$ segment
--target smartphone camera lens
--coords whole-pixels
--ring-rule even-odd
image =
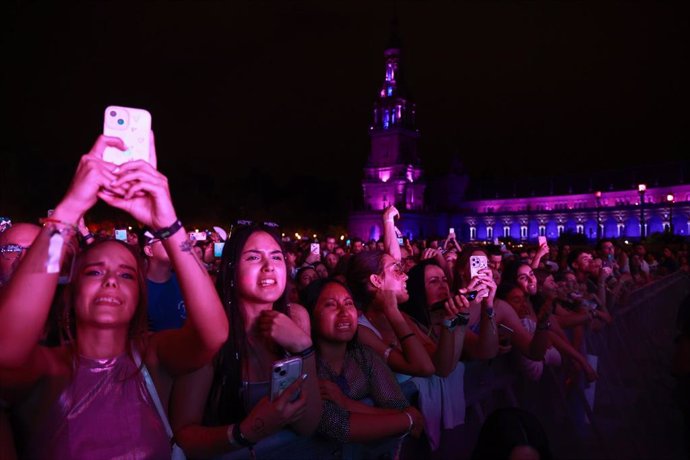
[[[285,370],[281,370],[280,374],[281,376],[285,376],[287,372]]]
[[[118,125],[122,125],[124,124],[124,120],[122,119],[118,119],[117,121]]]
[[[117,114],[117,112],[115,111],[110,111],[110,113],[109,113],[111,117],[115,117]]]

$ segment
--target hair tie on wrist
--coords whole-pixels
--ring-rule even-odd
[[[292,356],[298,356],[304,359],[310,356],[315,353],[315,349],[314,345],[313,345],[299,352],[291,353],[289,354]]]

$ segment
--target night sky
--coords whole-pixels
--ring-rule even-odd
[[[689,158],[688,73],[689,8],[678,3],[526,2],[350,2],[256,2],[252,1],[96,2],[67,7],[16,1],[2,7],[1,130],[0,215],[34,220],[60,200],[78,160],[102,129],[102,110],[109,104],[147,108],[152,113],[161,169],[170,179],[174,200],[182,220],[213,224],[245,218],[276,220],[288,226],[305,222],[320,227],[345,223],[348,210],[360,199],[362,170],[369,151],[368,127],[374,101],[384,77],[384,53],[396,9],[402,42],[404,82],[417,106],[421,158],[430,179],[444,173],[456,155],[474,180],[596,172]],[[107,210],[99,207],[93,217],[107,216]]]

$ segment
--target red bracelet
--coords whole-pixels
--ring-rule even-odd
[[[44,218],[38,220],[45,228],[46,224],[50,223],[62,225],[71,228],[73,231],[78,232],[78,228],[76,225],[68,223],[52,217],[48,217]]]

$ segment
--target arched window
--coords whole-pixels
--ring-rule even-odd
[[[470,240],[472,240],[472,241],[476,239],[477,230],[476,227],[472,226],[470,228]]]

